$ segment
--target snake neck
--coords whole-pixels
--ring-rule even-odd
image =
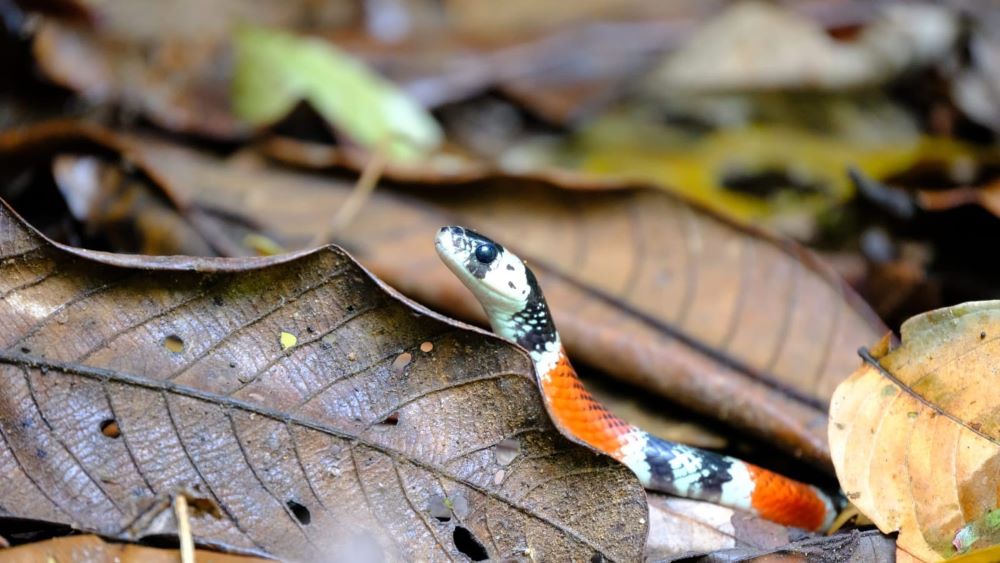
[[[517,309],[484,305],[494,332],[502,337],[515,342],[528,351],[540,378],[545,379],[560,360],[562,353],[562,343],[545,299],[535,277],[530,270],[526,270],[527,280],[531,290],[527,297]]]

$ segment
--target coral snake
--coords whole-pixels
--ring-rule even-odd
[[[684,497],[704,500],[747,511],[772,521],[809,530],[822,530],[829,526],[835,515],[835,508],[829,497],[818,489],[738,459],[657,438],[615,416],[599,403],[586,391],[565,353],[548,307],[534,274],[517,256],[489,238],[465,228],[453,226],[441,228],[436,239],[436,248],[443,261],[472,292],[483,307],[495,333],[524,347],[533,360],[544,400],[553,420],[563,432],[620,461],[632,470],[647,489]]]

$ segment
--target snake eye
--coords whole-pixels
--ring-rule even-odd
[[[488,264],[495,260],[498,255],[498,251],[495,245],[487,243],[477,246],[475,253],[476,259],[481,263]]]

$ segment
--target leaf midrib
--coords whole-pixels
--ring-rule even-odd
[[[464,478],[453,474],[438,466],[430,464],[405,453],[311,420],[267,407],[188,386],[104,368],[47,360],[34,355],[5,351],[0,351],[0,363],[48,371],[56,371],[83,377],[105,383],[113,382],[194,399],[264,417],[282,423],[295,425],[359,444],[380,452],[394,459],[399,459],[460,484],[476,492],[513,508],[530,518],[544,523],[598,552],[608,555],[602,548],[574,529],[561,524],[524,506]],[[514,372],[505,374],[493,374],[461,381],[461,383],[473,383],[505,376],[528,378]]]
[[[882,376],[898,387],[905,393],[936,413],[947,418],[956,424],[981,437],[996,446],[1000,446],[1000,441],[973,427],[957,416],[943,409],[939,406],[921,395],[914,390],[881,365],[879,361],[875,358],[867,348],[862,347],[857,351],[863,361],[873,367]]]

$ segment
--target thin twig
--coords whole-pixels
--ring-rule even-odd
[[[326,230],[317,234],[309,243],[309,247],[315,247],[329,243],[353,221],[363,205],[367,201],[374,190],[383,171],[387,160],[388,142],[385,138],[375,146],[354,188],[351,193],[330,222]]]
[[[175,496],[174,507],[177,524],[180,547],[181,563],[195,563],[194,544],[191,531],[187,500],[183,492]]]

